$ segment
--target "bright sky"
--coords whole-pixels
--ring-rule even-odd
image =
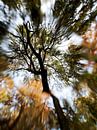
[[[51,8],[53,8],[55,1],[56,0],[41,0],[42,5],[41,8],[42,12],[47,14],[47,16],[50,12]]]

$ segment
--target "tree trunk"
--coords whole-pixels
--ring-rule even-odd
[[[57,96],[56,98],[53,94],[51,94],[48,83],[47,76],[47,70],[46,70],[42,72],[41,75],[43,87],[43,91],[49,93],[51,96],[52,97],[55,109],[58,119],[58,120],[61,130],[70,130],[69,126],[69,122],[65,115],[64,114],[61,107],[58,98],[57,100]]]
[[[60,105],[58,98],[57,98],[53,95],[51,95],[52,97],[55,109],[55,111],[57,114],[58,119],[61,130],[70,130],[69,126],[69,122],[65,115],[64,114]]]
[[[50,91],[47,79],[47,70],[43,69],[45,70],[41,73],[42,82],[43,88],[43,92],[46,92],[50,94]]]

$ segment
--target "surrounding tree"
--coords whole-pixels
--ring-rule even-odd
[[[9,10],[9,12],[13,13],[15,17],[17,14],[22,21],[16,25],[14,25],[14,31],[7,30],[7,34],[6,39],[7,39],[9,43],[9,47],[6,51],[7,54],[9,58],[10,69],[9,70],[14,72],[23,70],[26,71],[30,72],[37,80],[41,80],[42,85],[43,89],[42,88],[43,93],[47,93],[48,96],[48,94],[52,97],[54,106],[55,107],[55,111],[57,115],[59,125],[61,130],[70,130],[71,122],[72,122],[71,115],[67,114],[68,112],[64,114],[64,112],[62,108],[58,99],[53,92],[54,86],[53,86],[51,90],[50,83],[50,82],[54,82],[55,84],[56,80],[59,80],[63,85],[61,86],[71,85],[76,83],[77,84],[80,78],[83,73],[83,68],[82,70],[83,65],[79,62],[82,58],[83,54],[81,54],[82,48],[82,46],[73,46],[75,45],[70,46],[68,52],[65,51],[65,48],[60,49],[61,45],[65,42],[66,39],[70,37],[73,32],[81,34],[86,31],[86,30],[90,24],[95,18],[97,14],[96,6],[97,8],[96,0],[87,0],[89,1],[82,0],[76,1],[78,0],[67,0],[69,1],[61,0],[56,0],[54,6],[49,17],[42,13],[41,6],[41,1],[39,0],[32,0],[34,1],[27,0],[21,1],[19,0],[16,2],[10,0],[8,1],[2,0],[3,6]],[[6,33],[3,34],[2,31],[3,26],[2,25],[0,32],[2,35],[6,35]],[[17,117],[19,117],[23,114],[21,114],[22,106],[19,113]],[[12,128],[10,129],[14,129],[15,124],[13,122]],[[57,90],[59,86],[57,83],[56,88]],[[46,20],[47,17],[50,20]],[[22,117],[21,119],[22,121],[24,117]],[[31,126],[34,128],[35,130],[35,126]],[[3,21],[4,25],[6,24]],[[34,93],[38,93],[37,91]],[[15,122],[16,122],[18,118],[17,118]],[[42,128],[39,129],[43,129],[43,126]],[[23,108],[24,110],[24,105]]]
[[[75,102],[77,109],[76,114],[72,123],[76,125],[73,125],[74,129],[79,129],[83,130],[88,128],[88,129],[92,130],[90,129],[96,130],[97,128],[96,123],[97,121],[96,110],[97,112],[96,108],[97,102],[96,104],[97,92],[97,87],[96,83],[97,79],[96,72],[97,71],[96,66],[97,68],[96,59],[97,51],[96,47],[97,35],[97,22],[93,22],[91,26],[82,37],[83,37],[83,41],[81,45],[79,47],[75,45],[71,46],[71,49],[73,53],[72,55],[76,53],[75,49],[80,48],[81,55],[80,56],[77,60],[81,57],[80,62],[83,66],[83,72],[82,70],[80,77],[79,75],[79,79],[74,86],[75,90],[76,89],[78,93],[79,91],[78,98],[76,98]]]

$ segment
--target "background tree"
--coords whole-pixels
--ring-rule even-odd
[[[96,79],[96,54],[96,43],[97,29],[96,29],[97,24],[95,21],[91,26],[82,37],[83,37],[83,41],[81,45],[80,46],[74,45],[70,46],[69,52],[73,52],[70,54],[76,56],[77,60],[76,60],[77,62],[82,64],[83,68],[81,72],[79,70],[80,74],[78,80],[74,86],[78,93],[78,98],[76,98],[75,102],[77,110],[75,116],[74,115],[73,125],[73,129],[79,129],[83,130],[87,128],[96,130],[97,129],[96,124],[97,120],[96,111],[96,103],[97,93],[96,88],[97,90]],[[70,64],[72,70],[72,63],[71,61]],[[79,53],[77,53],[76,49],[77,49]],[[74,65],[77,65],[77,63],[75,62],[76,64]],[[80,56],[79,54],[80,52]],[[72,61],[72,59],[70,60]],[[75,73],[76,75],[76,72]]]

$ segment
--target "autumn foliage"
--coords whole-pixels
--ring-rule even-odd
[[[95,23],[93,23],[91,27],[89,29],[82,37],[83,37],[83,41],[82,44],[85,49],[86,53],[85,51],[87,57],[85,58],[89,61],[88,62],[87,66],[92,66],[93,70],[94,70],[94,72],[97,67],[97,57],[96,59],[97,55],[97,24]]]

